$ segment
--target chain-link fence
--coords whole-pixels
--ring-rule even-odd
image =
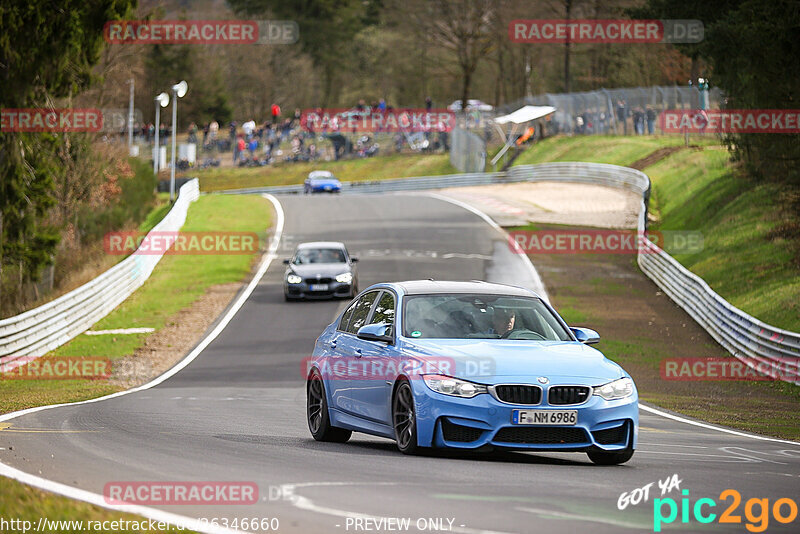
[[[459,127],[455,127],[451,132],[452,136],[450,155],[450,161],[452,165],[460,171],[465,173],[484,172],[486,159],[486,144],[484,139],[476,134]]]
[[[525,98],[498,108],[505,113],[510,113],[526,105],[547,105],[556,107],[557,111],[547,123],[547,136],[559,133],[574,134],[599,134],[638,135],[661,133],[658,123],[658,114],[665,110],[688,109],[701,109],[701,92],[695,87],[662,86],[615,89],[602,89],[593,91],[555,94],[545,94]],[[719,108],[723,95],[717,87],[708,92],[708,109]]]

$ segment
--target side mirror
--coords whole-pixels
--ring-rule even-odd
[[[290,259],[284,259],[283,262],[283,264],[288,265],[290,264]]]
[[[359,258],[357,257],[351,257],[350,259],[351,263],[355,263],[359,262]]]
[[[383,323],[378,323],[376,324],[371,324],[363,326],[357,331],[357,337],[364,340],[381,342],[390,343],[394,340],[391,332],[392,327]]]
[[[579,327],[570,327],[571,330],[575,336],[578,341],[587,345],[596,343],[600,341],[600,337],[598,333],[591,329]]]

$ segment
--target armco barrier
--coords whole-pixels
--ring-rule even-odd
[[[685,268],[655,244],[645,241],[638,255],[638,263],[643,272],[703,327],[716,340],[734,356],[748,365],[793,383],[800,384],[800,334],[784,330],[765,324],[733,306],[717,294],[700,278]],[[632,191],[642,196],[638,227],[640,233],[646,230],[650,185],[649,177],[637,170],[614,165],[580,162],[562,162],[511,167],[507,172],[464,174],[385,180],[366,182],[343,182],[342,193],[382,193],[507,183],[541,181],[557,181],[612,186]],[[302,185],[229,191],[225,193],[258,193],[287,194],[302,193]]]
[[[109,313],[145,282],[161,259],[161,255],[146,254],[130,256],[88,283],[42,306],[0,321],[0,367],[6,369],[15,367],[14,361],[23,356],[27,358],[40,356],[70,340],[86,330]],[[189,205],[199,197],[199,183],[196,178],[181,187],[176,202],[166,216],[153,228],[151,232],[164,232],[177,231],[184,225]]]
[[[786,381],[800,385],[800,334],[781,329],[765,324],[727,302],[709,287],[707,283],[683,266],[655,244],[643,238],[637,258],[640,269],[692,317],[718,342],[734,356],[749,366]],[[638,222],[638,231],[643,234],[647,228],[647,214],[650,186],[649,178],[643,173],[630,168],[611,165],[587,163],[554,163],[512,167],[508,174],[518,181],[565,181],[609,185],[634,191],[643,196]]]

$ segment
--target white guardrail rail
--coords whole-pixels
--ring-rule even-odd
[[[129,296],[147,280],[162,256],[154,254],[133,254],[88,283],[46,304],[13,317],[0,320],[0,370],[10,370],[19,364],[44,354],[62,345],[83,332],[109,313]],[[176,202],[165,217],[153,228],[151,232],[177,232],[184,224],[190,203],[199,198],[199,183],[196,178],[181,186]]]
[[[622,188],[635,192],[642,197],[638,226],[640,241],[638,263],[643,272],[703,327],[721,345],[734,356],[752,368],[792,383],[800,384],[800,334],[767,325],[733,306],[717,294],[700,278],[685,268],[660,248],[645,238],[650,188],[650,181],[646,174],[634,169],[614,165],[580,162],[564,162],[514,166],[505,172],[446,175],[362,182],[343,182],[342,194],[363,193],[380,193],[519,182],[556,181],[584,183]],[[230,191],[224,192],[234,194],[251,193],[296,194],[303,193],[302,185],[295,185]]]

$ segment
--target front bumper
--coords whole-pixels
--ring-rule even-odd
[[[483,394],[467,399],[437,393],[429,389],[421,380],[411,380],[415,395],[418,442],[420,446],[466,449],[492,448],[505,449],[563,451],[584,451],[594,448],[610,451],[620,451],[631,445],[635,450],[638,436],[638,399],[636,393],[628,398],[608,401],[593,395],[584,403],[577,405],[551,406],[544,400],[540,405],[532,406],[507,404],[496,399],[489,394]],[[576,410],[578,414],[577,424],[569,426],[549,426],[515,425],[510,421],[514,409],[535,409]]]
[[[353,297],[353,283],[341,283],[334,281],[326,283],[328,289],[322,290],[311,290],[309,282],[304,281],[298,284],[290,284],[284,280],[284,293],[288,298],[299,299],[312,299],[342,297]]]

